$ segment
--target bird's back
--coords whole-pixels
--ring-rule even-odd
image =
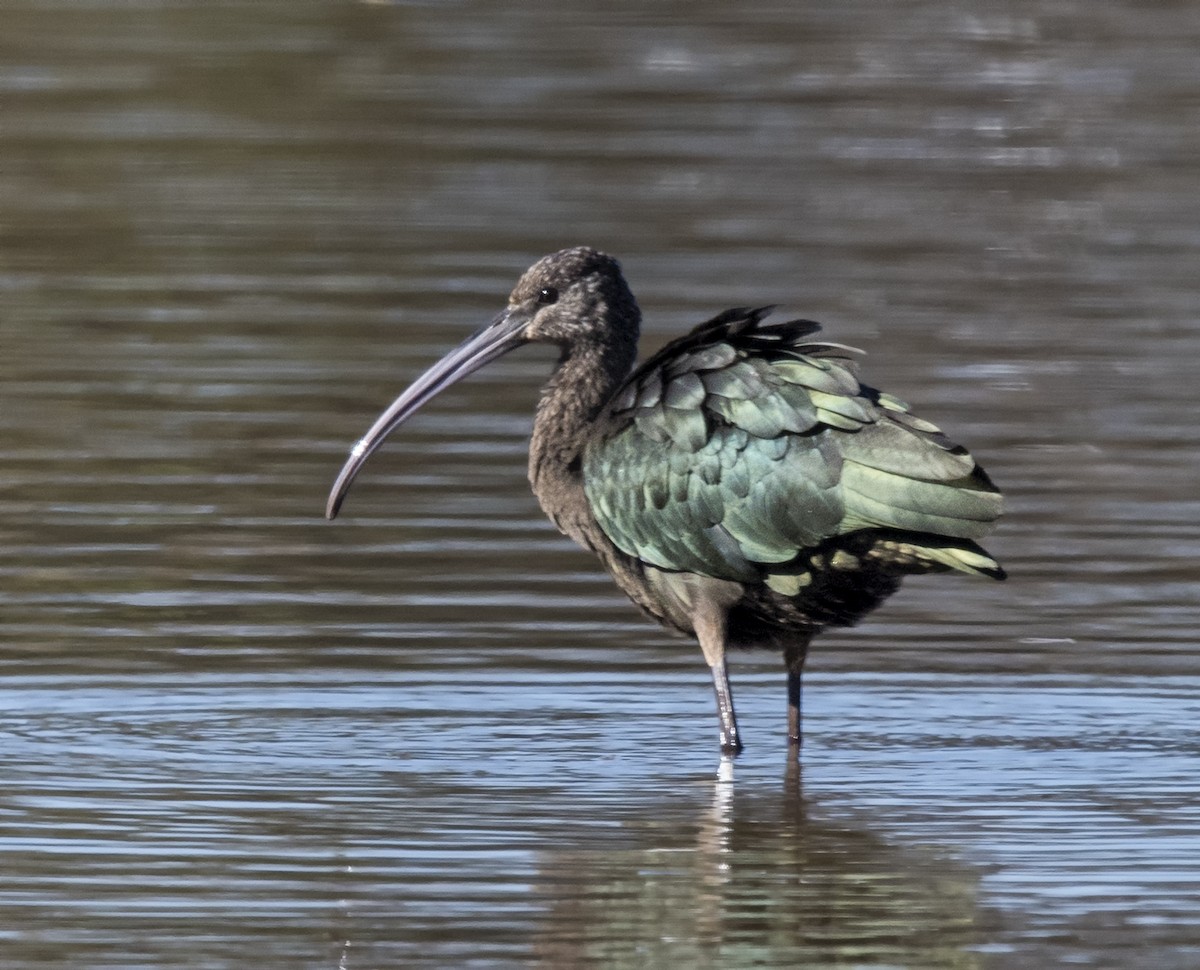
[[[612,398],[584,452],[583,473],[587,498],[600,529],[623,553],[654,568],[740,582],[768,608],[794,612],[794,625],[853,622],[895,588],[902,574],[950,568],[1002,578],[1002,568],[974,542],[990,531],[1001,510],[1001,495],[967,451],[949,440],[937,427],[912,415],[902,402],[858,382],[852,348],[808,339],[821,328],[811,321],[764,322],[770,308],[730,310],[672,343],[643,364]]]

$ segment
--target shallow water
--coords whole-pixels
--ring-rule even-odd
[[[5,966],[146,967],[746,966],[1190,968],[1200,964],[1200,675],[1195,658],[1197,521],[1195,403],[1199,15],[1186,5],[1019,4],[1008,13],[931,1],[881,15],[876,4],[689,6],[563,4],[552,18],[496,4],[27,2],[6,4],[0,36],[0,340],[4,376],[0,426],[0,767],[0,953]],[[748,746],[731,784],[717,782],[712,694],[696,648],[652,628],[540,514],[523,478],[530,412],[553,355],[533,349],[503,361],[432,404],[368,464],[336,524],[321,520],[325,495],[349,447],[406,381],[499,308],[517,274],[539,254],[582,241],[617,253],[646,313],[648,349],[728,305],[775,302],[825,323],[830,338],[866,348],[865,374],[967,443],[1009,495],[1011,512],[987,547],[1010,569],[1005,585],[952,577],[917,579],[860,627],[818,640],[807,679],[804,771],[788,772],[782,739],[783,683],[774,657],[735,656],[733,679]]]

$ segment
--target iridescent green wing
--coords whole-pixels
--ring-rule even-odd
[[[611,404],[584,456],[584,488],[601,529],[621,551],[661,568],[749,582],[830,538],[873,527],[967,540],[983,535],[999,513],[1000,496],[970,456],[928,423],[912,416],[901,402],[859,384],[847,347],[804,341],[820,327],[804,320],[765,326],[766,309],[733,309],[670,345],[637,370]],[[986,568],[952,561],[957,568]]]

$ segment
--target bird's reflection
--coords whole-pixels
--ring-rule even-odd
[[[855,822],[834,818],[804,797],[800,767],[793,765],[783,772],[782,783],[766,789],[755,779],[737,781],[726,771],[684,805],[674,798],[645,808],[638,820],[625,823],[618,843],[546,852],[539,868],[552,900],[536,944],[536,966],[575,966],[597,961],[606,966],[793,966],[803,963],[877,962],[963,969],[978,966],[968,947],[974,938],[978,873],[969,866],[928,849],[893,844]]]

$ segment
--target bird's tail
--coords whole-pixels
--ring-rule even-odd
[[[1006,573],[1002,566],[981,547],[972,542],[959,540],[955,545],[919,545],[918,554],[923,558],[956,570],[971,574],[985,576],[998,580],[1006,579]]]

